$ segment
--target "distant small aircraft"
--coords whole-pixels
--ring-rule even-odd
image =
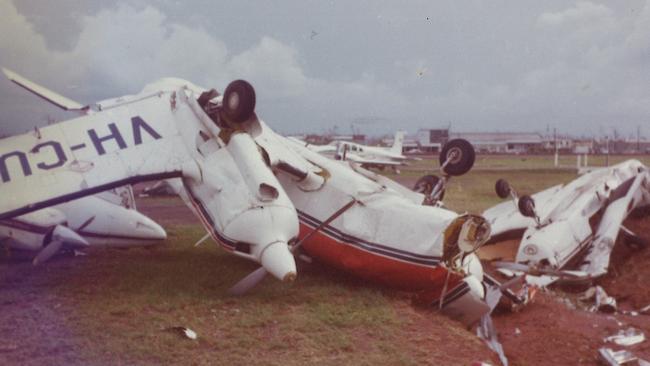
[[[33,261],[35,265],[45,262],[63,249],[81,249],[94,246],[107,247],[128,247],[152,245],[166,239],[166,233],[162,227],[146,216],[136,211],[130,187],[121,187],[116,191],[111,191],[74,200],[9,219],[0,220],[0,242],[11,249],[33,251],[37,253]]]
[[[644,247],[648,243],[624,226],[623,222],[634,209],[650,205],[650,170],[637,160],[629,160],[613,166],[596,169],[565,185],[557,185],[532,195],[518,196],[514,189],[504,180],[497,181],[495,188],[500,198],[512,198],[514,203],[504,202],[486,210],[483,215],[491,223],[494,240],[507,237],[522,238],[509,261],[495,263],[501,268],[533,273],[544,278],[532,279],[540,284],[546,284],[561,278],[567,281],[589,281],[607,273],[611,253],[618,236],[623,235],[629,245]]]
[[[261,264],[260,268],[233,286],[232,293],[245,293],[269,273],[284,282],[296,278],[294,255],[300,253],[362,277],[418,293],[422,301],[471,325],[489,311],[481,264],[474,252],[489,236],[490,226],[482,216],[455,213],[436,205],[422,205],[433,200],[424,194],[411,191],[391,180],[364,169],[356,163],[328,159],[294,141],[275,134],[255,113],[255,92],[251,85],[242,80],[232,81],[222,95],[179,79],[164,79],[146,86],[141,93],[100,102],[93,110],[76,102],[72,105],[52,92],[34,88],[30,90],[53,102],[86,112],[84,116],[0,141],[0,186],[4,194],[0,200],[0,220],[10,218],[128,183],[166,179],[197,216],[211,236],[228,251]],[[468,143],[445,148],[441,157],[443,178],[438,180],[432,192],[439,194],[450,176],[465,174],[472,166],[475,154]],[[17,83],[27,85],[23,77]]]
[[[376,168],[382,170],[387,167],[392,167],[397,173],[399,166],[405,165],[410,161],[419,160],[419,158],[404,155],[402,151],[403,143],[405,135],[405,131],[396,131],[394,138],[393,145],[389,147],[370,146],[342,140],[334,141],[327,145],[316,145],[306,144],[307,147],[314,151],[333,158],[337,160],[350,161],[360,165],[364,168]]]

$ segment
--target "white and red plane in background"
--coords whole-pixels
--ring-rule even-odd
[[[297,275],[294,254],[300,250],[311,257],[364,278],[419,293],[421,299],[468,324],[474,323],[489,312],[481,264],[474,252],[489,237],[490,227],[486,220],[476,215],[461,215],[436,205],[422,205],[432,201],[423,194],[410,191],[391,180],[366,170],[355,163],[328,159],[296,142],[274,133],[254,112],[256,95],[251,85],[240,79],[229,84],[223,95],[179,79],[164,79],[146,86],[140,93],[100,102],[92,109],[51,93],[40,93],[34,88],[29,89],[56,104],[93,112],[83,116],[0,141],[0,191],[0,219],[4,220],[122,185],[143,181],[168,179],[214,239],[230,252],[262,264],[260,268],[233,286],[233,293],[244,293],[268,273],[283,281],[293,281]],[[474,153],[465,148],[468,144],[451,144],[441,157],[443,173],[457,175],[466,173],[474,163]],[[435,193],[445,188],[437,183]],[[449,176],[436,182],[446,182]]]

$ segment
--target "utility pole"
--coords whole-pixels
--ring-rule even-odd
[[[554,165],[557,169],[559,161],[558,151],[557,134],[557,132],[555,126],[553,130],[554,136],[554,146],[555,150],[554,159]]]
[[[609,137],[607,134],[606,139],[606,165],[608,168],[609,164]]]

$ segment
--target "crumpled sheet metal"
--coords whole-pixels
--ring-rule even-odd
[[[612,366],[621,366],[626,365],[633,366],[650,366],[650,362],[639,358],[631,352],[627,350],[623,350],[615,351],[607,347],[603,347],[598,350],[599,356],[602,361],[607,365]]]
[[[613,313],[617,311],[617,303],[616,299],[608,295],[605,291],[601,286],[595,286],[588,289],[580,298],[581,301],[585,301],[594,300],[594,305],[590,309],[591,312],[598,311],[608,313]]]
[[[612,342],[618,345],[625,346],[631,346],[645,341],[645,335],[641,330],[631,327],[624,330],[620,330],[617,334],[606,337],[604,339],[605,342]]]
[[[492,321],[490,314],[486,314],[482,317],[477,329],[477,336],[485,341],[489,348],[493,350],[496,354],[497,353],[501,362],[503,366],[508,366],[508,360],[504,352],[503,347],[499,341],[498,342],[497,333]]]

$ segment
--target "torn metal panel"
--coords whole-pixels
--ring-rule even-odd
[[[617,303],[616,299],[608,295],[605,291],[601,286],[593,286],[586,290],[578,299],[583,302],[593,302],[593,305],[589,307],[589,310],[593,312],[598,311],[608,313],[613,313],[617,311]]]
[[[637,364],[639,359],[631,352],[627,350],[623,350],[615,351],[607,347],[603,347],[598,350],[599,355],[601,360],[605,362],[607,365],[612,366],[634,365]]]
[[[580,269],[589,273],[595,276],[603,275],[607,272],[609,265],[609,260],[617,237],[624,221],[633,209],[641,205],[650,203],[645,197],[650,191],[646,190],[650,176],[647,171],[637,175],[629,179],[615,190],[609,197],[609,203],[605,210],[599,226],[595,233],[595,237],[588,253],[585,258],[585,264],[581,265]]]
[[[493,350],[498,355],[502,365],[507,366],[508,364],[508,360],[504,352],[503,347],[498,340],[498,336],[490,315],[486,313],[481,319],[479,324],[477,328],[477,336],[485,341],[489,348]]]
[[[645,335],[641,330],[631,327],[624,330],[620,330],[617,334],[610,336],[604,338],[604,342],[612,342],[618,345],[625,346],[630,346],[641,343],[645,340]]]

